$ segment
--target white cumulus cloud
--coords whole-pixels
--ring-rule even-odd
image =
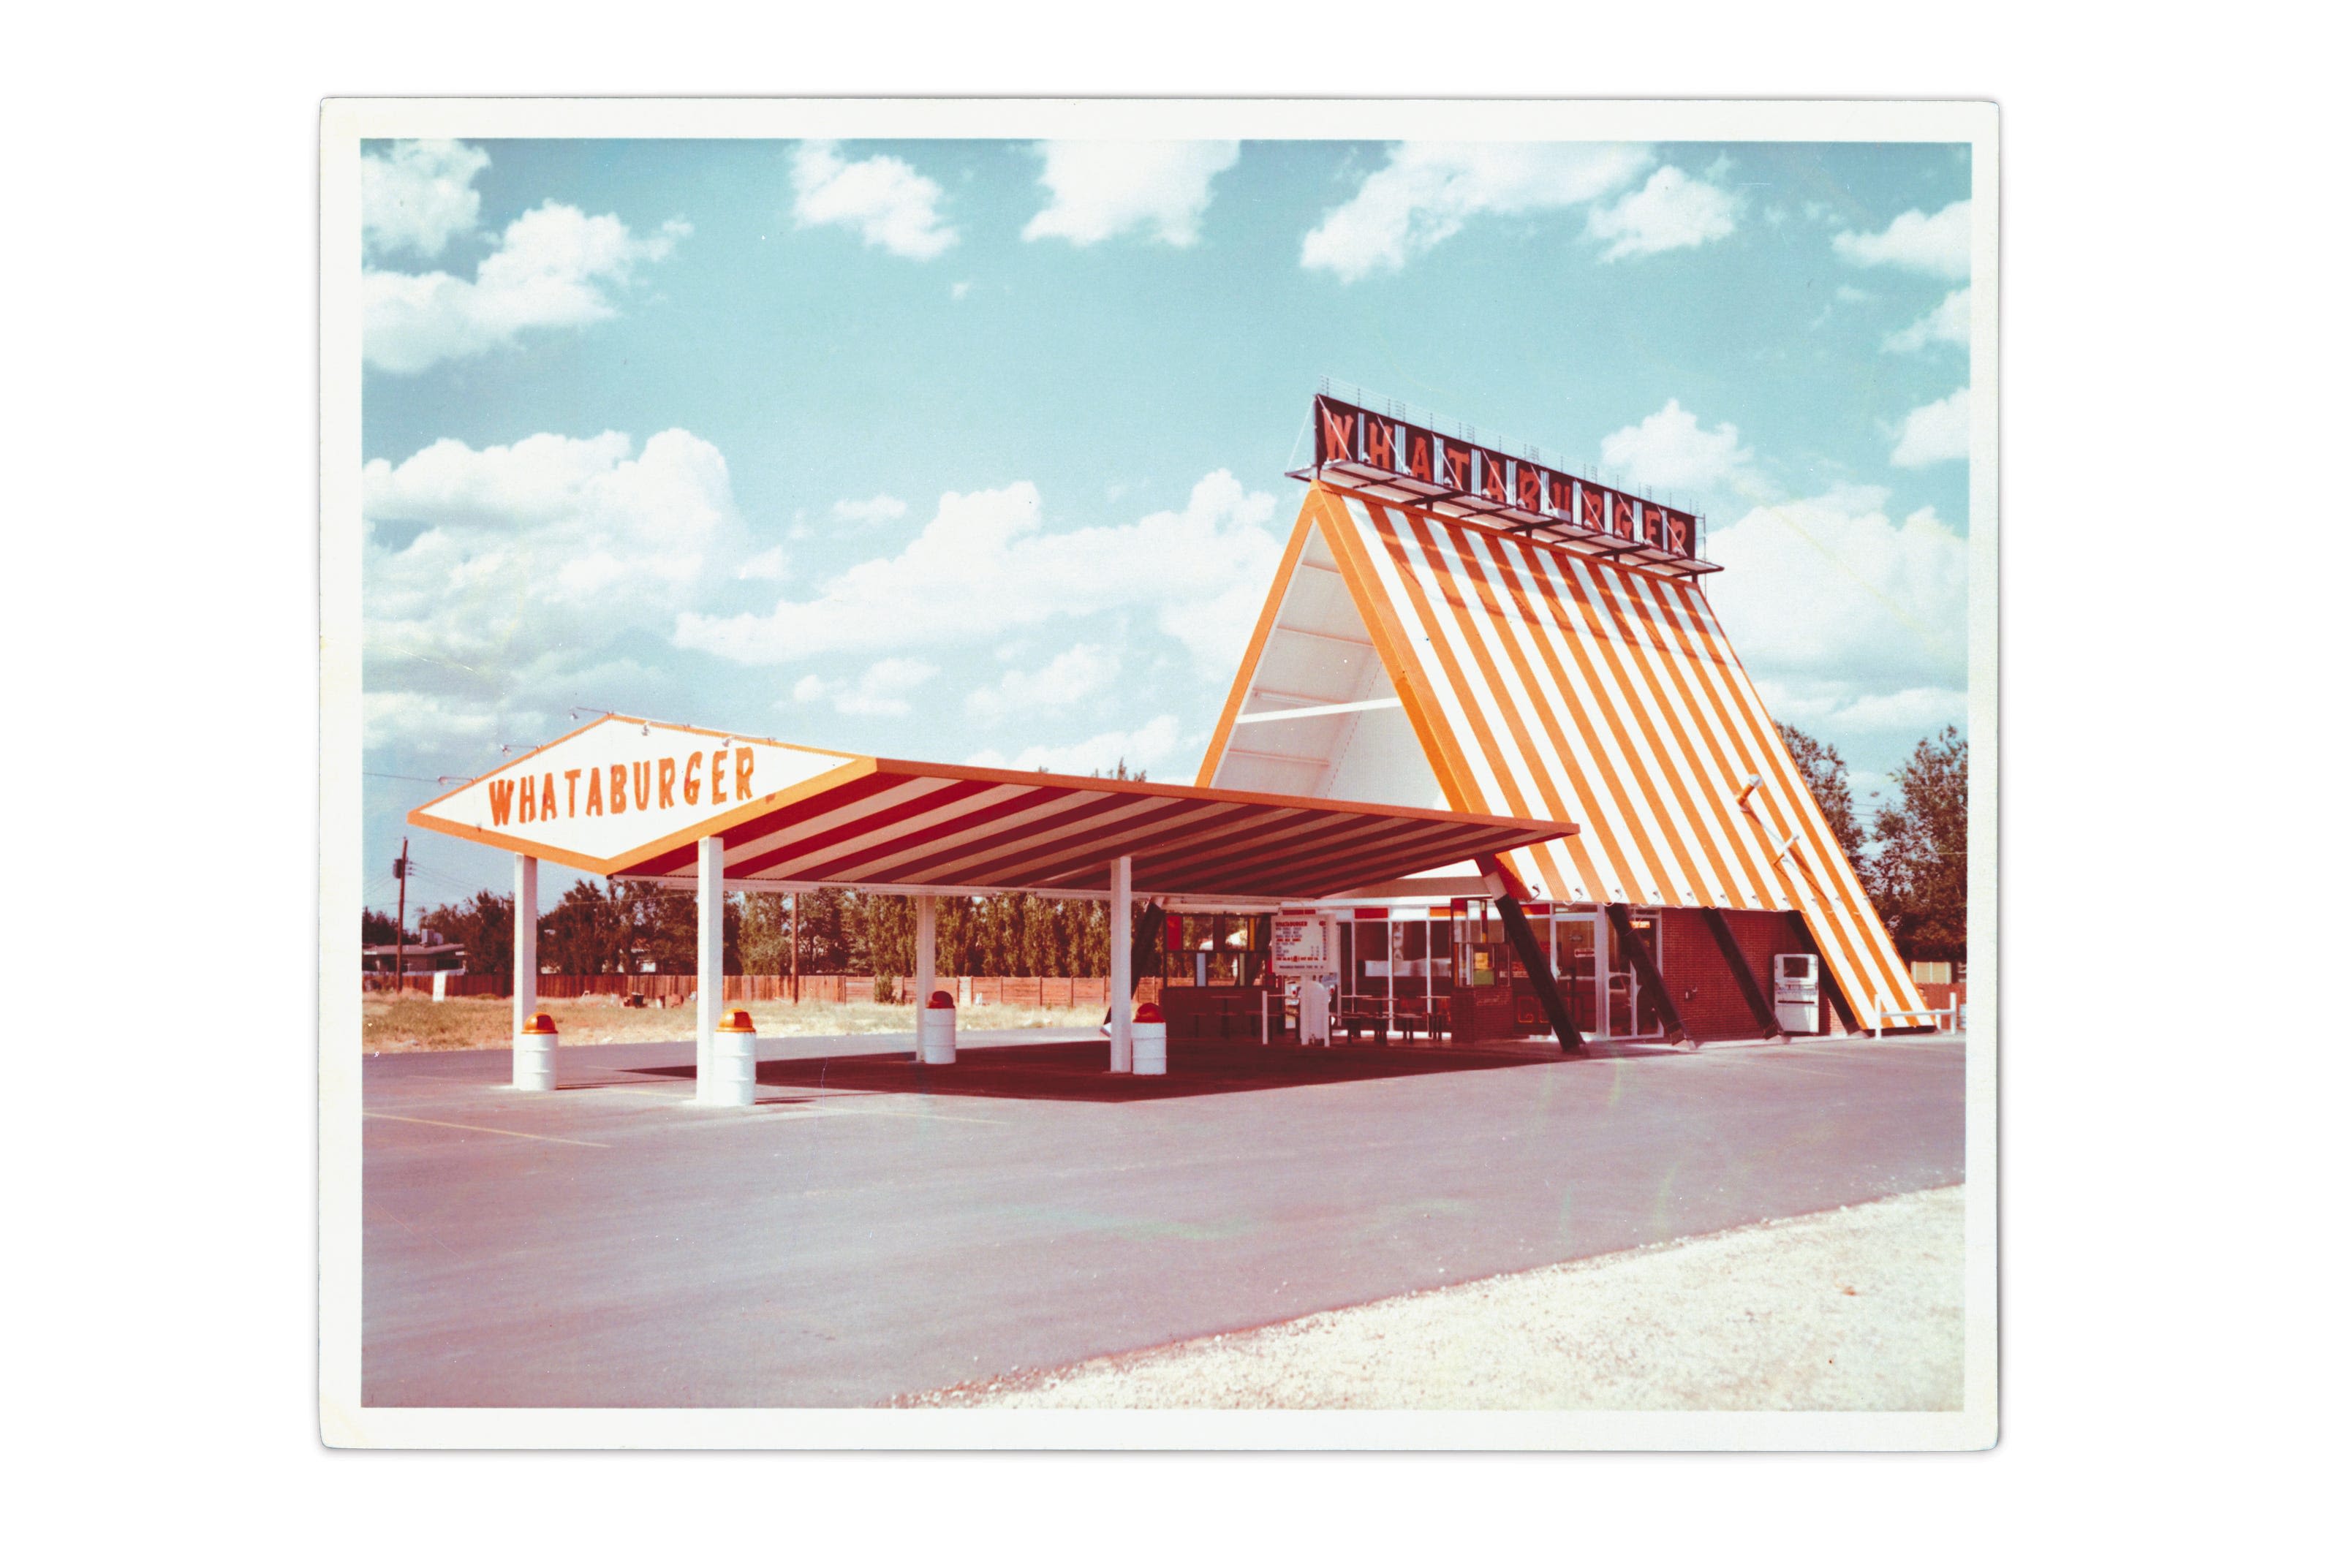
[[[1014,670],[1007,672],[995,685],[975,689],[966,697],[966,710],[981,719],[992,722],[1025,714],[1059,711],[1108,689],[1119,673],[1120,660],[1117,652],[1098,644],[1082,643],[1062,652],[1038,671]]]
[[[830,509],[836,519],[863,524],[874,524],[894,520],[904,516],[908,509],[907,504],[897,497],[883,493],[866,499],[836,501]]]
[[[668,631],[677,614],[732,577],[747,546],[723,457],[709,442],[675,428],[649,438],[641,449],[617,431],[583,439],[547,434],[481,450],[445,438],[396,464],[377,458],[362,467],[362,503],[367,533],[362,594],[368,687],[383,699],[370,723],[402,726],[416,737],[457,737],[525,702],[542,713],[598,692],[641,691],[645,672],[625,651],[632,641],[652,643]]]
[[[1832,247],[1838,255],[1853,264],[1868,267],[1889,266],[1952,279],[1967,279],[1970,271],[1971,204],[1965,199],[1952,203],[1932,216],[1917,209],[1907,211],[1894,220],[1885,230],[1874,234],[1839,233],[1832,236]]]
[[[1817,497],[1754,507],[1730,526],[1710,530],[1709,555],[1723,570],[1705,584],[1734,647],[1753,674],[1829,711],[1911,690],[1966,691],[1967,539],[1926,507],[1895,522],[1885,511],[1888,491],[1876,486],[1848,486]],[[1775,707],[1776,716],[1802,721]]]
[[[1200,220],[1211,198],[1211,181],[1237,162],[1240,143],[1232,141],[1133,141],[1091,140],[1046,141],[1038,145],[1045,164],[1039,179],[1052,199],[1023,229],[1024,240],[1055,237],[1088,246],[1133,229],[1175,247],[1197,243]]]
[[[478,220],[481,197],[471,186],[475,178],[490,162],[487,153],[463,143],[447,140],[396,141],[383,153],[366,152],[361,159],[361,204],[364,244],[379,256],[407,252],[427,259],[438,255],[454,236],[471,231]]]
[[[1738,195],[1671,165],[1658,169],[1640,190],[1630,192],[1608,206],[1595,206],[1588,212],[1588,228],[1593,236],[1609,243],[1601,259],[1607,261],[1695,246],[1729,235],[1735,230],[1741,204]]]
[[[803,676],[793,687],[793,700],[803,703],[829,703],[837,713],[863,716],[902,716],[912,711],[911,694],[940,674],[938,667],[917,659],[896,657],[878,661],[853,681],[828,682],[814,674]]]
[[[942,188],[901,159],[882,153],[852,162],[843,158],[836,141],[808,141],[796,149],[792,166],[795,220],[801,226],[838,225],[856,230],[866,243],[909,259],[927,260],[940,255],[958,241],[957,232],[943,221],[938,210]]]
[[[1155,513],[1130,524],[1047,531],[1037,488],[1025,480],[996,490],[945,494],[932,520],[897,554],[859,562],[828,580],[812,599],[780,601],[772,613],[719,616],[688,612],[677,617],[675,642],[747,664],[782,664],[835,652],[895,649],[966,642],[1052,621],[1120,609],[1146,612],[1209,668],[1225,667],[1241,648],[1279,555],[1280,541],[1269,526],[1275,502],[1221,470],[1199,481],[1183,510]]]
[[[444,361],[469,357],[510,343],[525,330],[583,326],[615,314],[608,290],[628,283],[639,265],[668,256],[677,239],[691,233],[690,225],[672,220],[656,235],[636,235],[615,215],[588,216],[577,208],[549,202],[520,216],[505,230],[498,248],[481,261],[472,280],[437,270],[424,275],[367,269],[362,277],[364,356],[369,365],[397,373],[415,373]]]
[[[1968,345],[1970,332],[1970,289],[1965,287],[1950,292],[1938,306],[1906,328],[1886,337],[1883,348],[1893,352],[1916,352],[1932,344]]]
[[[1918,467],[1947,460],[1964,459],[1969,455],[1970,434],[1969,388],[1964,386],[1943,399],[1911,410],[1905,419],[1889,460],[1895,466]]]
[[[1112,730],[1066,745],[1034,745],[1009,758],[992,748],[969,757],[968,766],[1045,770],[1067,774],[1110,773],[1123,760],[1131,772],[1139,768],[1157,772],[1174,754],[1181,737],[1178,722],[1173,715],[1161,715],[1132,730]]]
[[[1645,490],[1715,491],[1748,478],[1753,450],[1740,444],[1738,427],[1726,421],[1708,431],[1674,398],[1638,424],[1621,428],[1602,439],[1601,458],[1610,470],[1622,474],[1630,486]]]
[[[1405,141],[1391,150],[1388,163],[1366,178],[1353,197],[1329,212],[1302,243],[1301,266],[1330,272],[1347,283],[1381,270],[1394,270],[1457,233],[1471,217],[1486,214],[1510,215],[1568,207],[1608,194],[1630,183],[1654,161],[1648,149],[1628,145],[1513,142],[1454,144]]]

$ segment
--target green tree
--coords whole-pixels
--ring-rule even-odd
[[[1968,742],[1949,725],[1940,734],[1919,741],[1908,761],[1895,773],[1896,799],[1878,810],[1873,824],[1877,848],[1864,872],[1865,886],[1895,943],[1907,958],[1965,961],[1967,955]]]
[[[742,896],[739,925],[742,973],[759,975],[785,975],[791,972],[791,923],[787,897],[780,894],[751,894]]]
[[[540,950],[542,966],[562,974],[586,975],[624,972],[631,945],[629,923],[622,898],[586,880],[572,884],[541,922]]]
[[[400,938],[400,930],[393,914],[364,908],[362,915],[362,943],[369,946],[394,944]],[[419,940],[418,933],[411,931],[405,939],[412,944]]]
[[[463,903],[438,906],[419,917],[424,929],[438,934],[442,940],[464,946],[466,971],[478,975],[506,975],[512,970],[514,900],[510,897],[484,890]]]
[[[1775,726],[1846,860],[1859,870],[1864,847],[1844,761],[1834,747],[1783,722]]]

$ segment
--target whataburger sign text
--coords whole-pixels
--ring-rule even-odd
[[[671,843],[697,837],[707,825],[857,760],[843,754],[615,716],[603,718],[411,812],[411,822],[591,870],[608,871]]]
[[[1596,485],[1524,457],[1515,457],[1320,394],[1314,406],[1315,461],[1318,469],[1334,463],[1377,470],[1415,482],[1425,491],[1475,500],[1537,520],[1553,520],[1593,534],[1604,534],[1681,558],[1693,558],[1696,549],[1695,515]]]

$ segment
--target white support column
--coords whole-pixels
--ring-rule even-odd
[[[536,942],[538,909],[538,863],[535,856],[517,853],[513,942],[512,1082],[517,1089],[552,1089],[553,1061],[544,1036],[526,1041],[523,1027],[538,1009],[536,983],[539,968]]]
[[[913,1004],[917,1011],[917,1029],[919,1037],[922,1009],[927,1007],[937,980],[936,948],[937,943],[936,894],[918,894],[915,898],[917,923]],[[916,1053],[918,1061],[921,1059],[919,1038]]]
[[[697,1101],[708,1103],[717,1103],[713,1095],[717,1030],[723,1005],[724,848],[722,837],[715,835],[698,841],[697,869],[698,934],[697,1080]]]
[[[1108,909],[1110,965],[1109,989],[1110,1035],[1110,1071],[1132,1073],[1134,1062],[1132,1028],[1132,856],[1120,856],[1112,862]]]

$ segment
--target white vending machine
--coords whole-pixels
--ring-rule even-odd
[[[1812,1034],[1820,1031],[1820,991],[1817,956],[1811,954],[1794,953],[1775,955],[1773,965],[1775,1013],[1780,1029],[1790,1034]]]

